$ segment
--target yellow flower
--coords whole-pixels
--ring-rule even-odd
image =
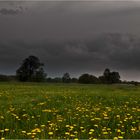
[[[53,132],[50,132],[47,134],[52,135],[53,135]]]
[[[70,127],[70,125],[66,125],[65,127]]]
[[[42,128],[46,126],[45,125],[41,125]]]
[[[113,140],[118,140],[118,137],[114,137]]]
[[[94,129],[90,129],[91,133],[92,132],[96,131]]]
[[[3,134],[4,130],[0,130],[0,132],[2,132]]]
[[[41,132],[40,128],[36,128],[31,131],[32,132],[36,132],[40,133]]]
[[[119,139],[123,139],[123,136],[118,136]]]
[[[69,132],[65,132],[65,135],[70,135],[70,133]]]
[[[119,130],[118,128],[117,132],[121,132],[120,128]]]
[[[27,135],[31,135],[33,133],[28,132],[30,133],[27,133]]]
[[[9,131],[10,130],[6,128],[5,131]]]
[[[22,133],[26,133],[26,131],[21,131]]]
[[[90,135],[94,133],[90,131],[89,134]]]

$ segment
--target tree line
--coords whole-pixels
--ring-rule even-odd
[[[0,75],[0,81],[6,81],[17,80],[23,82],[40,82],[61,83],[59,82],[68,83],[76,83],[91,84],[102,83],[106,84],[121,83],[120,76],[119,72],[111,71],[109,70],[111,69],[106,68],[101,76],[97,77],[93,75],[87,73],[83,74],[78,78],[71,78],[69,73],[63,73],[65,74],[61,77],[51,78],[52,77],[47,77],[47,75],[44,70],[44,64],[41,62],[40,61],[38,57],[34,56],[30,56],[26,58],[22,61],[22,62],[20,66],[16,71],[16,75],[14,76],[12,76]],[[133,81],[132,81],[132,82],[136,83]]]

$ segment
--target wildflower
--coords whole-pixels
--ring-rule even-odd
[[[90,130],[89,135],[93,134],[92,130],[91,132]]]
[[[70,135],[70,133],[69,132],[65,132],[65,135]]]
[[[117,132],[121,132],[120,128],[119,130],[118,128]]]
[[[47,134],[52,135],[53,135],[53,132],[50,132]]]
[[[70,127],[70,125],[66,125],[65,127]]]
[[[78,134],[78,132],[76,131],[73,132],[76,134]]]
[[[80,127],[80,129],[84,129],[84,127]]]
[[[123,136],[118,136],[119,139],[123,139]]]
[[[31,135],[33,133],[28,132],[30,133],[27,133],[27,135]]]
[[[112,128],[107,128],[108,131],[112,130],[110,129]]]
[[[42,128],[46,126],[45,125],[41,125]]]
[[[113,140],[118,140],[118,137],[114,137]]]
[[[135,131],[137,129],[135,128],[131,128],[131,131]]]
[[[22,133],[26,133],[26,131],[21,131]]]
[[[108,132],[103,132],[104,135],[108,134]]]
[[[125,134],[125,132],[121,132],[121,134]]]
[[[41,132],[40,128],[36,128],[31,131],[32,132],[36,132],[40,133]]]
[[[91,133],[92,132],[96,131],[94,129],[90,129]]]
[[[2,132],[3,134],[4,130],[0,130],[0,132]]]
[[[75,135],[73,134],[70,135],[71,137],[75,137]]]
[[[10,130],[6,128],[5,130],[6,132]]]

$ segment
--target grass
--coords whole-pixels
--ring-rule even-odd
[[[0,83],[0,137],[3,139],[28,139],[32,138],[47,139],[68,139],[66,138],[75,139],[130,139],[140,139],[140,86],[124,85],[93,85],[71,84],[63,84],[21,83]]]

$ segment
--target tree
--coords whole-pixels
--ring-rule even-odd
[[[92,75],[86,74],[82,74],[79,78],[79,83],[87,84],[91,84],[98,83],[98,78]]]
[[[35,56],[29,56],[28,58],[24,59],[21,65],[17,70],[16,73],[16,77],[17,75],[18,80],[23,81],[38,81],[36,82],[44,81],[46,77],[46,73],[45,75],[43,68],[44,64],[40,62],[39,58]]]
[[[65,83],[70,83],[71,80],[70,75],[69,73],[64,73],[63,78],[62,76],[62,81]]]
[[[104,73],[102,74],[104,75],[99,77],[99,78],[101,82],[101,83],[105,83],[109,84],[114,83],[120,83],[120,77],[119,72],[110,72],[110,70],[109,69],[105,69]]]
[[[120,76],[118,72],[111,72],[110,75],[110,82],[113,83],[119,83],[120,81]]]
[[[105,83],[110,83],[110,75],[111,73],[109,69],[107,68],[106,68],[103,74],[105,82],[104,80]]]

